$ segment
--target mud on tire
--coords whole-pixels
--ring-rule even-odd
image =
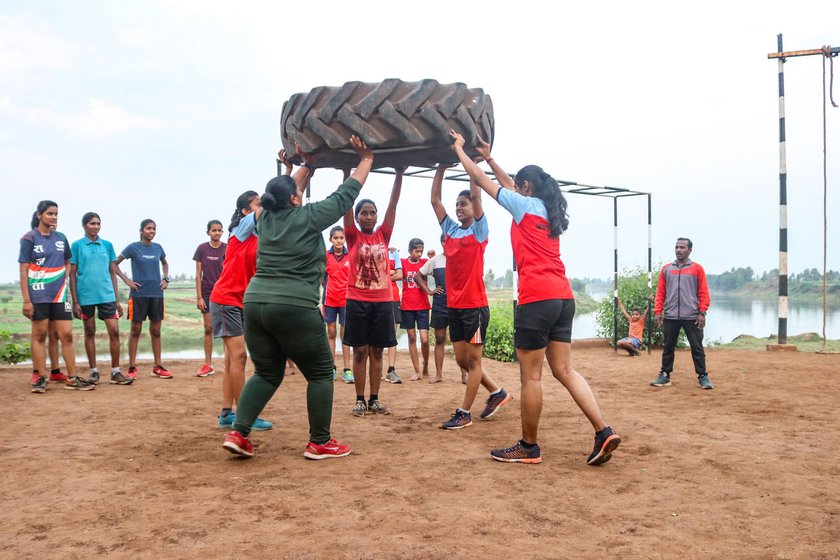
[[[430,79],[414,82],[389,79],[379,83],[348,82],[339,87],[317,87],[306,93],[294,94],[283,106],[281,121],[282,143],[288,154],[295,154],[295,141],[306,151],[316,153],[316,167],[346,168],[357,165],[358,157],[349,145],[349,136],[357,133],[375,152],[374,167],[432,166],[439,162],[456,162],[457,158],[450,147],[448,130],[453,128],[465,137],[467,154],[478,155],[469,148],[475,145],[479,136],[492,145],[494,133],[494,122],[491,98],[478,88],[471,89],[462,83],[442,84]]]

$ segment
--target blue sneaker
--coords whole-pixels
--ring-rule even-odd
[[[510,401],[511,397],[502,387],[498,392],[489,396],[486,402],[486,406],[480,415],[480,419],[487,419],[493,416],[499,409],[503,405]]]
[[[233,424],[235,420],[235,413],[231,412],[224,416],[219,415],[218,420],[218,428],[223,429],[231,429]]]
[[[334,365],[332,375],[332,380],[335,381],[337,380],[338,374],[336,367]]]
[[[345,384],[351,384],[355,382],[354,376],[351,370],[347,368],[346,367],[343,371],[342,378]]]
[[[510,463],[516,463],[537,464],[541,463],[541,457],[539,445],[535,444],[529,449],[524,446],[521,440],[511,447],[491,450],[491,457],[498,461]]]
[[[443,429],[453,430],[466,428],[472,425],[471,415],[470,412],[465,412],[458,408],[451,418],[440,426]]]
[[[251,431],[262,431],[271,429],[274,425],[268,421],[258,417],[256,418],[251,427]]]

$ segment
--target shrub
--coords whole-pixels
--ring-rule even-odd
[[[513,313],[512,302],[493,302],[490,307],[490,318],[483,350],[483,356],[492,359],[505,362],[514,362],[514,342]]]
[[[13,340],[11,333],[4,331],[0,331],[0,363],[11,364],[16,364],[25,361],[31,357],[30,342],[20,343]]]

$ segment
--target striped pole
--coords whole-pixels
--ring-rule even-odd
[[[614,322],[613,344],[616,354],[617,352],[618,330],[618,244],[618,197],[613,197],[614,209]]]
[[[651,195],[647,194],[648,216],[648,294],[652,294],[652,212]],[[652,338],[651,334],[652,328],[653,315],[651,307],[652,303],[648,297],[647,330],[647,351],[649,355],[651,352],[651,342]]]
[[[779,120],[779,175],[780,197],[779,232],[779,292],[778,315],[778,344],[787,344],[788,290],[788,243],[787,204],[786,200],[787,196],[786,182],[787,178],[786,165],[785,112],[784,85],[784,57],[778,56]],[[778,53],[783,53],[782,34],[778,34]]]

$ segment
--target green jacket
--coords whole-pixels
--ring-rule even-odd
[[[353,204],[363,186],[357,181],[349,177],[336,191],[323,200],[300,207],[291,207],[277,211],[262,211],[257,225],[258,235],[257,270],[248,287],[244,297],[244,303],[279,303],[310,308],[318,306],[321,285],[326,269],[326,250],[322,232],[341,218]]]

